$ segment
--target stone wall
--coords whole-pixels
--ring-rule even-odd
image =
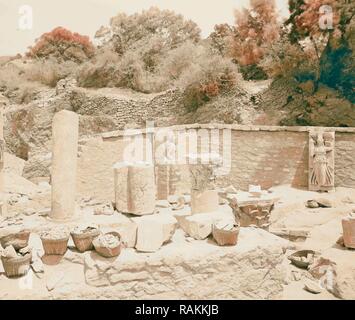
[[[167,129],[172,130],[174,138],[171,140],[177,145],[177,134],[189,130],[195,130],[196,134],[208,134],[209,152],[216,146],[216,142],[211,137],[211,133],[219,132],[219,150],[222,154],[224,150],[231,150],[231,165],[230,172],[219,178],[218,183],[225,186],[231,184],[238,188],[246,190],[250,184],[259,184],[264,188],[269,188],[273,186],[287,184],[297,188],[307,188],[308,180],[308,132],[312,127],[280,127],[258,126],[224,125],[202,125],[176,126]],[[81,146],[79,164],[79,192],[83,195],[94,195],[100,198],[113,200],[113,171],[112,167],[115,162],[123,160],[123,153],[125,148],[140,131],[132,132],[125,136],[123,131],[115,131],[86,138],[81,141]],[[335,175],[336,186],[349,187],[355,187],[355,128],[324,128],[329,131],[336,130],[335,157],[336,166]],[[155,130],[153,152],[156,162],[162,157],[158,149],[167,138],[161,132],[161,128]],[[177,190],[181,192],[189,191],[189,180],[187,165],[178,165],[181,172],[181,182]],[[231,142],[231,148],[223,144],[223,132],[230,132]],[[206,142],[206,138],[198,139],[197,151],[201,152],[205,151],[200,141]],[[188,153],[192,151],[193,147],[187,139],[186,148]],[[146,137],[144,129],[142,139]]]

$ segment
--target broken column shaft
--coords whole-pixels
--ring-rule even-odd
[[[78,114],[70,111],[64,110],[57,113],[53,118],[52,135],[53,146],[52,151],[52,168],[51,172],[52,194],[52,208],[50,217],[55,220],[67,220],[71,218],[75,215],[75,206],[76,189],[78,140],[79,122]]]
[[[155,207],[155,194],[156,190],[155,183],[154,166],[150,163],[136,163],[132,164],[128,163],[117,163],[114,168],[115,184],[115,204],[116,208],[119,212],[128,213],[136,215],[145,215],[154,213]]]

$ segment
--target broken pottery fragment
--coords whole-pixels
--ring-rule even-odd
[[[0,243],[3,248],[7,247],[8,246],[12,246],[17,250],[18,250],[27,246],[28,244],[29,239],[30,235],[30,231],[27,230],[23,230],[16,233],[12,233],[0,238]]]
[[[221,246],[236,245],[238,240],[239,231],[240,229],[238,225],[232,223],[224,222],[220,222],[218,223],[213,225],[212,231],[213,237],[217,243],[217,244]]]
[[[315,252],[312,250],[299,250],[301,251],[297,251],[290,255],[288,258],[292,263],[293,264],[298,267],[301,268],[307,269],[314,261]]]

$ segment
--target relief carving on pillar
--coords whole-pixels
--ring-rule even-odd
[[[221,164],[221,160],[220,156],[212,154],[203,154],[201,155],[189,155],[190,164],[189,168],[191,180],[191,184],[192,190],[197,190],[201,191],[210,190],[214,190],[216,187],[216,180],[218,175],[217,171]],[[209,163],[204,163],[206,159],[209,160]],[[191,164],[191,160],[195,162],[194,164]]]
[[[335,133],[333,132],[315,131],[309,133],[309,190],[314,191],[329,191],[334,189],[334,153]]]

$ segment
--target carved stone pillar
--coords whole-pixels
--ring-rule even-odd
[[[53,119],[52,132],[53,147],[52,152],[52,170],[51,174],[52,192],[52,209],[50,215],[51,218],[55,220],[67,220],[74,217],[76,209],[76,195],[77,173],[78,133],[79,135],[79,118],[77,114],[73,112],[65,110],[62,110],[55,115]]]
[[[114,167],[115,195],[115,207],[119,212],[128,213],[136,215],[146,215],[153,214],[155,209],[155,191],[156,193],[155,183],[154,166],[152,164],[141,162],[143,163],[117,163]]]
[[[218,192],[215,185],[216,175],[216,170],[220,164],[221,159],[215,155],[208,154],[195,156],[196,155],[189,155],[189,165],[191,181],[191,210],[192,214],[212,212],[218,210],[219,200]]]

